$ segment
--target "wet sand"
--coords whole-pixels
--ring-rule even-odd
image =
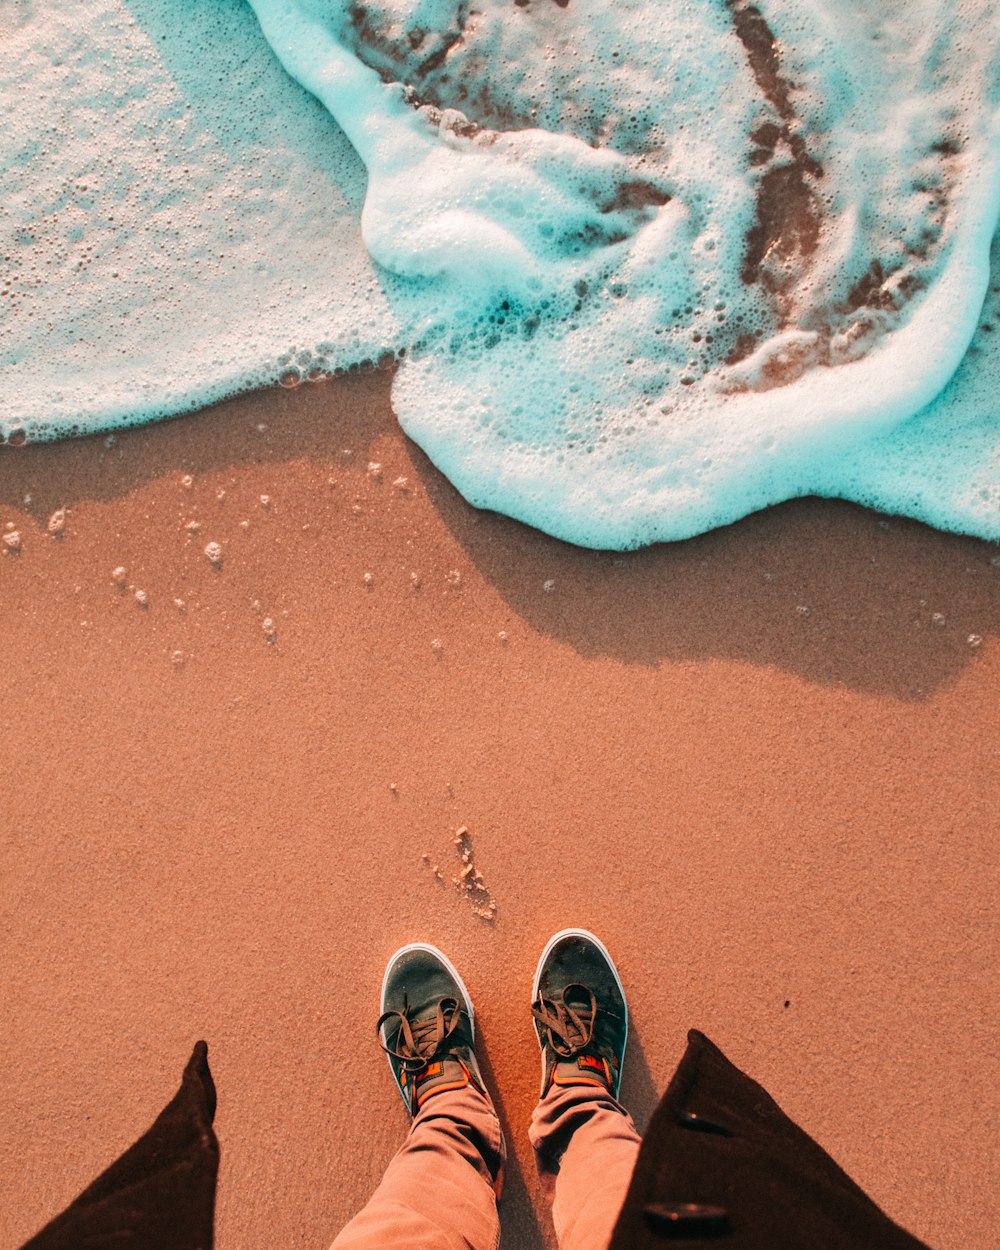
[[[22,550],[0,555],[4,780],[0,793],[4,1029],[0,1031],[0,1244],[14,1247],[52,1216],[146,1127],[174,1091],[194,1040],[205,1036],[219,1091],[220,1176],[217,1247],[324,1247],[370,1192],[404,1133],[406,1118],[373,1035],[384,960],[403,941],[431,939],[457,962],[475,999],[484,1058],[513,1150],[504,1207],[505,1245],[530,1250],[552,1242],[525,1135],[539,1072],[527,1003],[536,957],[551,931],[573,923],[595,928],[614,952],[629,993],[634,1025],[623,1095],[643,1127],[694,1025],[708,1032],[899,1221],[939,1250],[988,1250],[998,1227],[997,867],[993,842],[1000,796],[1000,572],[992,547],[833,501],[792,502],[700,539],[626,555],[580,551],[466,504],[394,425],[385,371],[231,401],[210,414],[104,438],[2,451],[0,525],[14,521]],[[468,827],[476,865],[498,910],[491,925],[453,885],[458,827]],[[58,507],[68,509],[61,536],[45,528]],[[222,544],[221,568],[203,554],[209,541]]]

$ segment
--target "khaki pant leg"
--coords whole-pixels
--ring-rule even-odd
[[[462,1090],[443,1092],[428,1098],[412,1125],[404,1145],[390,1163],[379,1186],[364,1209],[348,1223],[334,1241],[332,1250],[496,1250],[499,1242],[499,1222],[491,1172],[500,1166],[501,1154],[501,1130],[491,1103],[470,1085]]]
[[[607,1091],[595,1086],[552,1086],[535,1110],[529,1131],[544,1192],[552,1203],[553,1220],[560,1250],[606,1250],[632,1177],[641,1139],[629,1114]]]

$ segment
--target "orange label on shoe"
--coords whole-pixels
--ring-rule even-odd
[[[589,1069],[598,1073],[607,1080],[607,1067],[603,1059],[588,1055],[580,1055],[577,1062],[580,1069]]]
[[[456,1057],[457,1066],[461,1072],[459,1077],[439,1083],[419,1093],[419,1085],[431,1076],[441,1076],[444,1067],[440,1061],[429,1065],[427,1071],[420,1074],[417,1079],[418,1092],[417,1097],[417,1105],[422,1106],[426,1100],[439,1094],[463,1088],[470,1084],[471,1079],[469,1071],[465,1064]]]

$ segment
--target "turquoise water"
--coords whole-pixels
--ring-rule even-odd
[[[12,126],[0,141],[5,269],[0,315],[3,437],[50,438],[158,419],[252,386],[303,378],[394,353],[401,359],[392,397],[401,424],[468,498],[582,545],[625,548],[701,532],[786,498],[811,492],[848,498],[954,529],[1000,539],[1000,361],[989,245],[997,224],[999,20],[990,4],[919,0],[900,18],[876,18],[856,3],[686,4],[678,0],[481,3],[389,0],[365,7],[305,0],[94,0],[84,12],[52,15],[22,4],[9,17],[0,87]]]

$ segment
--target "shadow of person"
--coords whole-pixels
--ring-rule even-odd
[[[644,1047],[633,1017],[629,1022],[629,1034],[620,1092],[620,1101],[630,1113],[640,1134],[644,1134],[654,1111],[660,1099],[660,1093],[656,1088]]]
[[[523,1124],[513,1125],[508,1115],[503,1095],[490,1061],[488,1048],[481,1037],[477,1040],[476,1054],[486,1085],[493,1099],[508,1148],[503,1191],[500,1208],[501,1230],[501,1244],[516,1247],[520,1250],[544,1250],[551,1241],[542,1227],[514,1146],[526,1130]]]

